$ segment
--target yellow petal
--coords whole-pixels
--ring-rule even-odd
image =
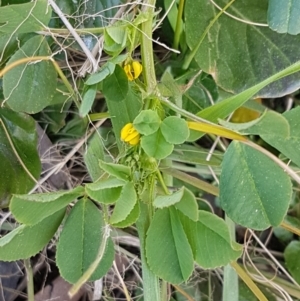
[[[124,69],[125,72],[129,81],[133,81],[134,79],[132,72],[133,70],[132,71],[132,66],[130,64],[126,64],[123,69]]]
[[[138,78],[140,75],[142,71],[142,65],[137,61],[133,61],[132,64],[133,73],[134,79]]]
[[[122,128],[121,133],[121,139],[124,140],[125,140],[126,136],[127,138],[128,132],[131,131],[129,130],[133,128],[133,124],[132,123],[128,123]]]
[[[121,133],[121,140],[122,140],[130,144],[131,145],[136,145],[139,143],[140,139],[140,135],[138,131],[134,128],[132,123],[128,123],[122,128]]]
[[[139,143],[140,139],[140,135],[138,134],[137,136],[128,142],[130,145],[137,145]]]

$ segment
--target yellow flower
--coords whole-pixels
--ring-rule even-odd
[[[124,66],[124,70],[127,76],[129,81],[133,81],[134,79],[138,78],[142,71],[142,65],[137,61],[133,61],[129,64],[127,64]]]
[[[121,139],[126,142],[133,146],[138,144],[140,140],[140,135],[138,131],[134,128],[132,123],[128,123],[122,128],[121,133]]]

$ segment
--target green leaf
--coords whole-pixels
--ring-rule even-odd
[[[175,208],[170,208],[160,209],[156,211],[153,218],[147,233],[146,242],[146,254],[148,265],[153,272],[161,278],[170,283],[180,283],[187,280],[193,271],[193,254],[186,235]]]
[[[35,122],[31,117],[22,113],[17,113],[5,108],[0,108],[0,159],[1,163],[0,184],[0,206],[8,206],[8,201],[12,193],[17,193],[21,194],[26,193],[35,185],[34,179],[38,179],[41,170],[41,166],[37,149],[37,142]]]
[[[277,72],[289,66],[299,60],[297,53],[293,50],[295,45],[299,44],[300,36],[283,35],[279,35],[266,26],[257,26],[248,24],[240,20],[237,20],[225,14],[221,15],[211,27],[201,44],[197,49],[201,38],[207,27],[220,11],[215,7],[213,3],[206,1],[200,1],[188,0],[185,4],[186,32],[187,44],[194,51],[196,51],[195,59],[201,69],[213,76],[219,86],[226,91],[236,94],[262,81]],[[236,17],[258,23],[267,24],[268,0],[240,0],[233,3],[227,10],[228,13]],[[279,97],[294,92],[299,88],[300,82],[300,75],[296,74],[268,86],[258,93],[260,97]],[[226,0],[220,0],[216,3],[223,8],[229,2]],[[199,12],[201,12],[201,18],[199,18]],[[234,41],[234,47],[232,47],[232,41]]]
[[[57,76],[56,71],[51,61],[42,61],[31,64],[23,64],[15,67],[5,74],[3,78],[3,91],[6,101],[10,108],[18,112],[26,112],[32,114],[40,111],[52,103],[53,97],[56,91],[56,80]],[[26,57],[37,56],[51,56],[51,51],[44,37],[40,36],[35,36],[27,41],[10,59],[7,64],[8,65]]]
[[[292,241],[285,249],[284,253],[284,257],[286,265],[288,270],[291,274],[294,279],[300,284],[300,266],[299,262],[300,250],[300,242],[298,241]]]
[[[199,211],[199,217],[198,222],[194,222],[183,215],[181,215],[181,220],[193,251],[195,261],[203,268],[208,269],[219,267],[227,264],[241,256],[242,252],[242,246],[236,243],[231,241],[230,234],[226,224],[222,219],[211,213],[206,211]]]
[[[126,46],[127,32],[126,28],[119,25],[118,26],[114,26],[106,27],[104,33],[104,49],[106,52],[112,56],[115,56],[121,53],[121,52],[125,47]]]
[[[122,221],[118,223],[116,223],[112,226],[119,228],[124,228],[129,226],[135,223],[137,220],[140,214],[140,207],[139,202],[136,202],[135,206],[134,207],[131,211],[129,215]]]
[[[155,198],[153,205],[157,208],[162,208],[171,206],[177,203],[182,199],[184,192],[184,187],[182,187],[182,188],[175,192],[175,193],[168,195],[160,195]]]
[[[115,205],[115,207],[113,213],[110,218],[109,222],[112,224],[116,224],[121,222],[125,220],[129,215],[134,208],[137,201],[137,197],[133,182],[127,182],[122,188],[120,195]]]
[[[97,85],[95,84],[96,85],[88,86],[83,96],[82,102],[79,109],[79,113],[80,117],[85,117],[90,111],[94,102],[96,96],[97,90]]]
[[[103,160],[104,158],[104,152],[102,139],[99,133],[97,131],[89,140],[87,149],[83,156],[85,165],[92,180],[95,181],[100,178],[100,177],[103,173],[99,165],[99,160]]]
[[[102,66],[98,72],[91,75],[89,77],[85,83],[87,85],[92,85],[100,83],[102,81],[108,76],[114,73],[115,68],[115,64],[111,63],[112,62],[107,62]]]
[[[126,97],[128,93],[129,87],[128,80],[124,70],[118,64],[117,66],[116,64],[114,73],[107,77],[103,80],[103,93],[106,98],[110,101],[113,101],[118,102],[123,101]]]
[[[161,124],[160,128],[163,135],[167,142],[173,144],[181,144],[185,142],[189,136],[189,129],[187,123],[184,119],[174,116],[170,116],[166,118],[165,118]]]
[[[280,79],[288,76],[299,71],[300,71],[300,61],[294,64],[262,81],[258,84],[238,94],[228,98],[220,102],[201,111],[197,114],[198,116],[213,122],[217,123],[219,119],[223,119],[231,114],[235,110],[244,104],[252,97],[257,93],[263,88],[272,83]]]
[[[96,259],[100,246],[103,240],[103,229],[105,225],[103,217],[99,209],[91,201],[82,199],[73,207],[65,223],[57,246],[56,261],[61,276],[69,282],[74,283],[77,281]],[[99,265],[89,280],[91,281],[96,280],[105,275],[111,266],[114,258],[113,244],[110,238],[109,238],[104,255]]]
[[[222,122],[222,124],[231,129],[235,130],[239,130],[247,134],[258,135],[269,144],[280,151],[280,152],[286,156],[299,166],[300,166],[300,153],[297,151],[300,147],[300,126],[298,122],[300,115],[300,106],[288,111],[283,114],[278,113],[273,111],[268,111],[260,118],[254,122],[239,124],[230,123],[226,122]]]
[[[169,158],[175,161],[180,162],[194,164],[208,165],[207,157],[209,153],[207,149],[201,148],[198,146],[187,145],[183,144],[185,145],[178,145],[174,147],[174,151],[173,152],[168,158]],[[223,154],[217,151],[215,151],[212,155],[209,161],[209,165],[212,166],[220,166],[222,159]]]
[[[180,201],[176,203],[175,204],[175,208],[182,212],[185,215],[189,218],[194,221],[197,221],[198,219],[198,205],[196,199],[194,195],[191,191],[184,187],[184,189],[182,197]]]
[[[280,116],[277,115],[277,119],[273,121],[276,122],[271,125],[271,129],[265,126],[266,133],[260,134],[261,138],[278,150],[290,159],[296,164],[300,167],[300,154],[298,150],[300,149],[300,126],[299,122],[300,114],[300,107],[296,107],[296,108],[286,112]],[[285,122],[287,124],[282,124]]]
[[[88,195],[90,197],[94,200],[101,203],[110,204],[114,203],[119,199],[121,192],[122,188],[125,184],[126,182],[122,180],[115,178],[110,178],[105,180],[101,179],[94,183],[88,184],[85,186],[86,192]]]
[[[299,18],[300,2],[296,0],[289,0],[283,1],[269,0],[268,9],[268,23],[270,28],[275,31],[279,33],[287,33],[292,35],[296,35],[300,33],[300,20]]]
[[[84,187],[79,186],[72,190],[56,192],[26,195],[13,195],[10,205],[10,209],[14,216],[18,222],[23,223],[27,225],[33,225],[41,221],[49,216],[66,207],[68,204],[84,194]]]
[[[122,150],[124,146],[123,142],[120,140],[120,136],[121,130],[127,123],[131,123],[141,110],[142,104],[141,98],[141,94],[133,89],[133,85],[129,82],[129,90],[127,96],[123,101],[117,102],[113,100],[107,99],[108,110],[110,114],[116,140],[117,141],[119,150]]]
[[[146,136],[151,134],[157,131],[160,125],[161,121],[156,111],[150,110],[142,110],[138,116],[134,119],[133,124],[135,129],[141,134]]]
[[[5,33],[11,34],[33,32],[44,30],[44,29],[48,24],[50,20],[52,13],[51,7],[48,4],[48,0],[39,0],[39,1],[14,5],[8,5],[0,8],[0,31],[3,35]]]
[[[112,176],[117,178],[120,180],[127,181],[129,180],[131,175],[131,168],[125,165],[112,163],[107,163],[103,161],[99,160],[100,167],[107,173]]]
[[[173,145],[167,142],[162,134],[160,130],[158,130],[158,131],[152,134],[147,136],[143,136],[141,139],[141,145],[147,155],[155,158],[159,160],[165,158],[169,155],[170,155],[173,150]]]
[[[276,164],[270,159],[258,151],[237,142],[232,142],[226,152],[223,159],[221,176],[220,177],[220,193],[221,205],[225,212],[233,221],[246,227],[258,230],[262,230],[272,226],[278,226],[281,222],[286,214],[292,193],[292,187],[291,182],[287,174]]]
[[[55,233],[61,222],[65,214],[65,210],[61,210],[48,217],[35,225],[31,226],[22,225],[0,239],[0,260],[7,261],[14,261],[22,259],[28,258],[37,254],[48,243]]]

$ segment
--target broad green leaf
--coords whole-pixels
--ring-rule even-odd
[[[175,192],[175,193],[168,195],[160,195],[155,198],[153,205],[157,208],[162,208],[171,206],[177,203],[182,199],[184,192],[184,187],[182,187],[182,188]]]
[[[104,20],[112,19],[115,15],[118,9],[118,6],[123,2],[120,0],[90,0],[83,5],[79,5],[74,4],[79,11],[79,16],[84,15],[83,23],[85,28],[92,27],[104,27],[108,23]]]
[[[174,148],[172,144],[168,143],[165,139],[160,130],[158,130],[158,131],[152,134],[147,136],[143,136],[141,139],[141,145],[143,149],[146,153],[147,155],[155,158],[159,160],[165,158],[169,155],[170,155],[173,149]]]
[[[284,255],[285,262],[288,270],[291,274],[294,279],[300,284],[300,264],[299,260],[300,252],[300,242],[294,240],[285,248]]]
[[[46,218],[40,222],[32,226],[22,225],[0,239],[0,260],[7,261],[14,261],[29,258],[37,254],[48,243],[55,233],[61,222],[65,214],[65,210],[61,210]]]
[[[22,33],[18,34],[0,34],[0,68],[3,69],[7,61],[24,43],[26,41],[32,36],[36,34],[33,33]]]
[[[74,283],[77,281],[96,259],[100,246],[103,240],[103,229],[105,225],[103,217],[100,211],[91,201],[82,199],[73,207],[65,223],[57,246],[56,261],[61,276],[69,282]],[[104,255],[98,267],[89,280],[91,281],[96,280],[105,275],[111,266],[114,258],[113,244],[109,237],[106,247]]]
[[[0,183],[0,206],[7,206],[11,194],[16,193],[20,194],[27,193],[34,185],[34,179],[38,179],[41,170],[41,166],[37,150],[37,140],[35,124],[34,120],[29,116],[22,113],[17,113],[5,108],[0,108],[0,160],[1,164]]]
[[[300,167],[300,155],[298,151],[297,151],[300,147],[300,127],[298,121],[300,117],[300,107],[296,107],[296,108],[281,114],[271,111],[266,112],[261,118],[253,123],[240,124],[236,125],[232,123],[221,122],[225,125],[233,129],[238,129],[243,131],[244,133],[256,135],[260,135],[260,137],[290,159]]]
[[[115,178],[110,178],[106,179],[101,179],[94,183],[88,184],[85,187],[86,192],[88,196],[92,198],[94,200],[101,203],[110,204],[114,203],[119,199],[121,192],[122,188],[126,183],[125,181]]]
[[[84,194],[84,187],[79,186],[72,190],[56,192],[26,195],[13,195],[10,204],[10,209],[17,221],[24,224],[29,225],[33,225],[41,221],[49,216],[66,207],[68,204]]]
[[[123,187],[113,187],[115,188],[110,188],[98,190],[94,191],[87,188],[86,187],[86,191],[89,197],[94,200],[100,203],[108,204],[112,204],[116,202],[120,196],[122,188]]]
[[[104,95],[108,101],[120,102],[124,100],[126,97],[128,93],[129,87],[128,80],[124,70],[118,65],[116,65],[115,68],[114,73],[107,77],[103,80],[103,91],[102,91]]]
[[[208,25],[215,18],[219,11],[210,0],[205,0],[197,1],[191,0],[187,0],[185,7],[186,29],[187,41],[188,45],[191,49],[196,51],[195,59],[201,69],[210,74],[211,74],[221,88],[232,93],[238,93],[262,81],[277,72],[289,66],[299,60],[293,45],[297,45],[300,40],[300,36],[283,35],[279,35],[266,26],[257,26],[248,24],[240,20],[237,20],[225,14],[220,16],[208,31],[199,48],[197,48],[201,38]],[[228,13],[243,20],[259,23],[266,24],[267,20],[268,0],[240,0],[234,2],[227,10]],[[262,97],[277,97],[285,95],[298,89],[300,84],[300,75],[296,74],[270,85],[258,93]],[[222,8],[229,2],[226,0],[219,0],[215,2]],[[201,12],[201,18],[199,18],[199,12]]]
[[[208,269],[219,267],[227,264],[241,256],[242,252],[242,246],[236,243],[231,241],[230,234],[225,221],[210,212],[204,211],[199,211],[199,217],[198,222],[194,222],[183,215],[181,215],[181,220],[183,223],[184,228],[193,251],[195,261],[203,268]]]
[[[103,160],[104,158],[104,152],[102,138],[98,132],[96,132],[89,140],[87,149],[83,156],[84,158],[85,165],[92,180],[95,181],[100,178],[103,172],[102,171],[99,165],[99,160]]]
[[[126,41],[128,32],[124,25],[123,27],[118,24],[118,26],[114,26],[106,27],[104,33],[104,50],[109,54],[113,56],[120,54],[123,49],[124,49],[126,45]]]
[[[107,163],[103,161],[99,160],[100,167],[107,173],[111,176],[118,178],[119,180],[128,181],[131,175],[131,168],[125,165],[112,163]]]
[[[264,136],[272,136],[277,138],[282,137],[288,137],[290,134],[290,127],[288,122],[284,116],[274,111],[267,111],[259,120],[259,121],[244,130],[247,134],[257,135]]]
[[[189,129],[187,123],[184,119],[174,116],[170,116],[166,118],[165,118],[161,124],[160,128],[163,135],[167,142],[173,144],[181,144],[185,142],[189,136]]]
[[[134,127],[140,134],[144,135],[148,135],[152,134],[157,131],[160,125],[161,121],[156,111],[150,110],[142,110],[138,116],[134,119],[133,123]]]
[[[14,5],[15,4],[4,6],[6,7],[0,7],[0,31],[2,34],[9,33],[7,34],[18,33],[23,33],[39,31],[44,30],[50,20],[52,12],[47,0],[41,0],[32,2]]]
[[[139,113],[142,106],[141,97],[140,93],[134,91],[133,86],[130,82],[129,85],[129,90],[126,98],[119,102],[109,99],[107,101],[108,110],[110,114],[116,140],[118,144],[119,150],[123,149],[123,142],[121,142],[120,137],[121,130],[127,123],[131,123]]]
[[[85,117],[90,111],[94,102],[96,96],[97,90],[97,86],[96,84],[88,87],[83,96],[81,106],[80,104],[79,113],[80,117]]]
[[[223,154],[217,151],[214,152],[211,157],[209,161],[207,161],[208,152],[207,149],[201,148],[197,146],[197,147],[190,145],[178,145],[174,147],[174,151],[172,153],[168,158],[178,162],[182,162],[186,163],[195,164],[207,165],[208,164],[212,166],[219,166],[221,163]]]
[[[191,87],[184,92],[183,97],[183,108],[188,111],[195,114],[200,111],[207,107],[211,106],[212,99],[215,103],[218,99],[219,94],[218,92],[218,88],[215,82],[211,76],[203,72],[202,72],[193,83]],[[193,80],[197,72],[194,72],[188,76],[190,77],[183,77],[179,78],[180,84],[185,85],[187,81]]]
[[[87,85],[92,85],[100,83],[102,81],[108,76],[114,73],[115,68],[115,64],[114,64],[110,62],[105,63],[98,72],[91,75],[89,77],[85,83]]]
[[[177,106],[182,107],[182,94],[183,92],[181,88],[175,81],[172,75],[169,71],[168,68],[164,73],[161,78],[161,82],[164,87],[165,90],[168,90],[169,95],[172,97],[174,102]]]
[[[223,159],[221,176],[220,177],[220,192],[221,206],[229,217],[235,222],[243,226],[258,230],[262,230],[272,226],[278,226],[282,221],[287,211],[292,193],[292,187],[291,182],[287,174],[275,163],[263,154],[258,151],[237,142],[232,142],[226,152]]]
[[[148,264],[151,270],[162,279],[171,283],[180,283],[187,280],[190,276],[193,270],[193,254],[186,235],[177,213],[177,209],[170,207],[172,208],[158,209],[154,215],[147,233],[146,242],[146,255]]]
[[[279,33],[286,33],[296,35],[300,33],[300,18],[299,20],[300,2],[297,0],[289,0],[283,1],[269,0],[268,9],[268,24],[271,29]]]
[[[127,182],[118,178],[111,177],[107,179],[100,179],[96,182],[89,184],[86,185],[86,189],[94,191],[103,190],[108,188],[112,188],[124,186],[126,183]]]
[[[131,211],[129,215],[126,218],[126,219],[118,223],[116,223],[112,226],[119,228],[124,228],[129,226],[136,222],[140,214],[140,207],[139,202],[136,202],[135,206],[134,207]]]
[[[182,197],[180,201],[176,203],[175,204],[175,208],[182,212],[185,215],[189,218],[194,221],[197,221],[198,219],[198,205],[194,195],[191,191],[184,187],[184,189]]]
[[[115,207],[113,213],[110,218],[109,222],[112,224],[116,224],[121,222],[125,220],[130,214],[131,212],[134,208],[137,201],[137,195],[134,186],[135,185],[131,182],[127,182],[122,188],[120,195],[115,205]]]
[[[125,43],[126,39],[126,30],[120,26],[111,26],[106,28],[106,32],[114,42],[115,43],[123,45]]]
[[[11,109],[20,112],[26,112],[32,114],[40,111],[51,104],[54,95],[56,91],[56,80],[57,76],[56,71],[51,61],[42,61],[31,64],[22,64],[15,67],[5,74],[3,78],[3,92],[7,103]],[[51,56],[51,51],[44,37],[40,36],[35,36],[27,41],[10,59],[7,64],[8,65],[26,57],[37,56]]]
[[[230,115],[231,113],[244,104],[252,97],[257,93],[263,88],[272,83],[278,80],[286,77],[290,75],[300,71],[300,61],[294,64],[279,72],[278,72],[257,84],[246,90],[238,94],[228,98],[220,102],[201,111],[197,114],[198,116],[213,122],[218,122],[218,119],[223,119]]]

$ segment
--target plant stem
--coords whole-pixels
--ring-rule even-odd
[[[183,11],[185,0],[180,0],[178,10],[176,25],[175,31],[173,44],[173,48],[177,50],[179,48],[179,44],[182,28],[182,19]]]
[[[152,23],[153,19],[152,18],[154,14],[155,0],[145,0],[144,3],[148,5],[143,6],[143,12],[147,13],[150,16],[148,20],[141,25],[142,36],[141,39],[141,50],[143,70],[144,82],[146,87],[146,91],[150,94],[156,89],[156,77],[154,65],[153,49],[152,40]]]
[[[152,212],[153,196],[151,192],[151,198],[149,195],[148,205],[140,201],[141,212],[138,221],[136,223],[140,240],[140,249],[142,265],[143,288],[144,294],[144,301],[153,301],[160,300],[160,295],[159,278],[150,270],[146,260],[145,247],[146,233],[149,227],[152,217]],[[152,39],[152,27],[155,4],[156,0],[145,0],[144,3],[143,10],[149,17],[147,21],[141,24],[142,37],[141,38],[141,50],[143,69],[143,74],[146,91],[148,95],[152,94],[156,88],[156,77],[154,65],[154,61]]]
[[[24,265],[26,270],[27,280],[27,293],[28,301],[34,301],[34,287],[33,278],[33,274],[32,265],[31,267],[30,259],[24,259]]]

